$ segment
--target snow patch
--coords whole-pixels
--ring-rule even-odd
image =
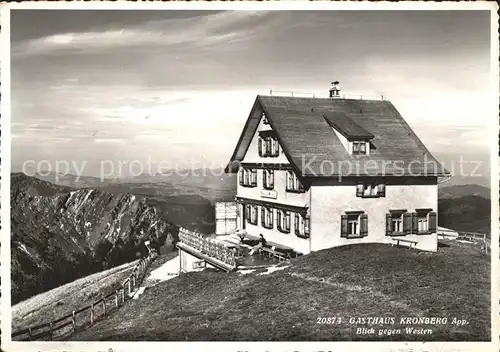
[[[133,299],[138,299],[141,294],[145,291],[146,287],[150,287],[154,286],[159,283],[172,279],[178,276],[180,270],[179,261],[179,257],[177,256],[172,259],[168,261],[158,268],[152,271],[148,277],[144,280],[143,285],[137,290],[133,296]]]
[[[266,272],[263,272],[257,275],[268,275],[274,272],[286,269],[286,268],[290,267],[289,265],[285,266],[280,266],[274,265],[266,268]]]
[[[237,271],[241,274],[239,275],[245,275],[250,274],[256,271],[256,269],[245,269],[247,270],[243,270]]]
[[[25,245],[22,243],[18,243],[19,248],[24,252],[30,257],[32,257],[30,253],[27,249]]]
[[[179,263],[179,259],[177,255],[176,257],[168,261],[158,268],[152,271],[147,279],[153,280],[159,282],[166,281],[178,276],[180,270]]]

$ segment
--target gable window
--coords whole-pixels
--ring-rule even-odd
[[[295,213],[294,220],[294,227],[295,235],[302,238],[309,238],[310,232],[310,218],[304,215],[305,214]]]
[[[285,233],[290,233],[290,211],[278,210],[278,221],[277,226],[278,224],[278,230]]]
[[[258,213],[257,206],[255,205],[247,204],[246,207],[245,212],[246,210],[246,216],[248,223],[255,225],[257,224],[257,219]]]
[[[266,115],[264,114],[266,113],[262,113],[261,119],[262,117],[262,123],[265,125],[269,125],[269,121]]]
[[[273,227],[273,218],[274,212],[272,208],[267,208],[263,206],[261,206],[261,223],[264,228],[272,229]]]
[[[257,173],[256,169],[251,169],[241,168],[240,170],[239,181],[240,185],[247,187],[256,187],[257,185]]]
[[[341,237],[346,238],[355,238],[364,237],[368,235],[368,219],[367,214],[364,214],[364,212],[346,212],[346,214],[341,216]]]
[[[287,176],[286,191],[289,192],[305,192],[304,188],[302,184],[294,172],[290,170],[287,171]]]
[[[273,136],[267,136],[265,137],[259,136],[258,143],[258,150],[259,156],[264,157],[275,157],[279,156],[279,143],[277,138]]]
[[[274,170],[270,170],[264,169],[263,172],[263,187],[266,189],[274,189]]]
[[[353,141],[352,144],[352,154],[355,155],[366,155],[367,153],[367,142],[363,141]]]
[[[359,183],[356,187],[356,196],[359,197],[367,198],[374,197],[385,197],[386,189],[386,188],[385,184],[381,183]]]

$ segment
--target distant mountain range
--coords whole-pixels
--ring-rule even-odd
[[[457,198],[465,196],[477,196],[485,198],[489,200],[491,196],[491,192],[490,188],[479,185],[473,184],[468,184],[466,185],[462,185],[444,186],[442,184],[439,188],[439,198],[444,199]]]

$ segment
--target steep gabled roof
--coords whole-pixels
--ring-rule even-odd
[[[390,102],[380,100],[328,99],[270,96],[258,95],[231,159],[231,163],[226,170],[231,172],[231,165],[242,160],[257,129],[260,119],[260,110],[265,112],[270,124],[277,136],[285,154],[299,176],[306,177],[321,177],[367,175],[421,176],[442,175],[449,174],[431,154],[402,117]],[[331,127],[331,122],[342,127],[345,133],[370,137],[370,155],[349,155],[339,139]]]

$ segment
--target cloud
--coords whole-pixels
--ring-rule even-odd
[[[141,25],[115,30],[96,31],[79,33],[75,32],[61,33],[15,43],[12,48],[13,57],[20,57],[49,54],[63,54],[74,55],[94,53],[122,48],[159,46],[164,47],[183,45],[190,45],[198,47],[208,46],[235,41],[247,38],[251,35],[251,31],[238,29],[242,23],[255,21],[264,16],[270,17],[264,12],[236,11],[208,15],[200,17],[147,22]]]

